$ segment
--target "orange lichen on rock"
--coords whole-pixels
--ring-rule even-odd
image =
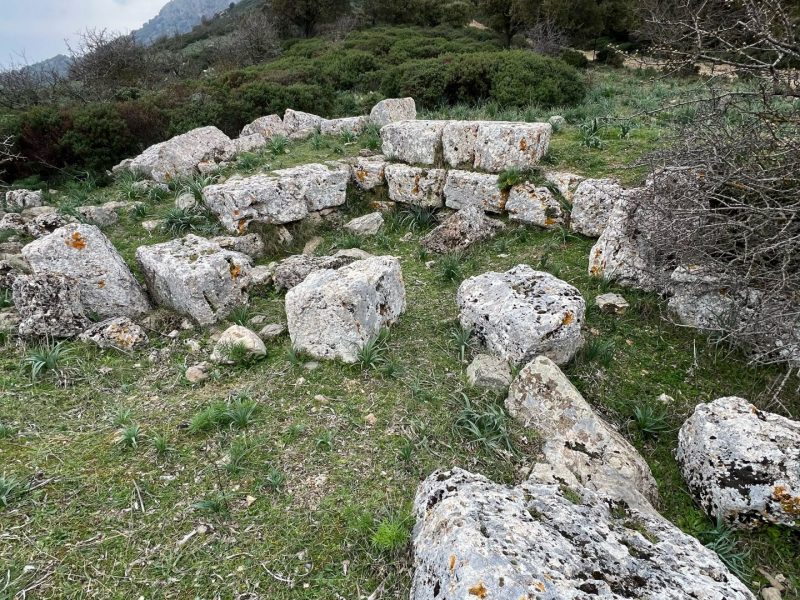
[[[562,325],[569,325],[574,322],[574,316],[571,312],[567,312],[563,318],[562,321]]]
[[[367,172],[360,168],[355,171],[356,178],[361,182],[364,182],[367,177]]]
[[[528,146],[527,140],[523,137],[520,141],[519,146],[520,151],[524,151],[523,152],[527,150]]]
[[[488,591],[485,586],[482,582],[478,582],[477,584],[472,587],[468,589],[469,594],[476,596],[482,600],[488,596]]]
[[[101,289],[105,288],[106,282],[103,280],[102,280],[98,282],[98,287]]]
[[[551,217],[546,217],[545,220],[545,224],[549,226],[552,225],[556,224],[556,220]]]
[[[82,250],[86,248],[86,241],[81,234],[76,230],[66,241],[67,245],[77,250]]]
[[[544,583],[540,582],[537,582],[534,586],[534,587],[537,591],[542,592],[546,591],[546,587]]]
[[[234,280],[238,278],[241,274],[241,267],[235,264],[231,264],[230,267],[230,272],[231,276]]]
[[[793,496],[788,492],[784,486],[779,485],[774,488],[773,492],[773,496],[780,504],[783,510],[788,514],[794,516],[800,516],[800,497]]]
[[[456,560],[457,560],[455,555],[451,555],[450,557],[449,564],[449,568],[451,572],[455,570]]]
[[[240,219],[238,223],[237,228],[239,234],[242,235],[245,233],[247,226],[246,222],[244,219]]]
[[[420,191],[419,185],[420,181],[420,176],[416,175],[414,179],[414,186],[411,193],[418,194]]]

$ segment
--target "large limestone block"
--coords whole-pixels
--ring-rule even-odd
[[[623,196],[624,190],[615,179],[586,179],[579,184],[573,196],[570,226],[573,231],[589,237],[599,237],[605,229],[616,201]]]
[[[343,205],[346,201],[347,184],[350,176],[350,171],[347,165],[333,162],[332,167],[325,165],[312,163],[291,168],[275,171],[275,175],[279,177],[283,185],[287,186],[293,183],[300,187],[302,197],[309,212],[314,212]]]
[[[539,355],[545,355],[559,365],[567,364],[582,344],[581,330],[585,313],[585,301],[576,288],[546,272],[537,271],[527,265],[518,265],[504,273],[490,272],[465,280],[458,289],[457,296],[461,325],[472,330],[476,338],[489,352],[515,364],[525,364]]]
[[[388,186],[389,197],[392,201],[419,206],[433,208],[441,208],[444,204],[443,192],[447,173],[442,169],[429,169],[399,164],[388,164],[385,169],[385,174]]]
[[[383,153],[387,159],[400,161],[409,164],[430,166],[438,163],[442,153],[442,131],[447,121],[429,121],[400,121],[391,123],[381,128],[382,148]]]
[[[43,337],[68,338],[81,333],[91,322],[84,312],[81,300],[80,285],[76,280],[64,275],[46,273],[38,275],[19,274],[14,277],[12,285],[12,299],[20,318],[18,330],[21,337]]]
[[[192,318],[202,325],[212,324],[226,318],[235,308],[248,304],[246,290],[249,284],[251,265],[250,258],[243,254],[223,249],[219,245],[204,238],[190,234],[185,237],[160,244],[138,247],[136,256],[151,295],[157,304],[167,307],[178,313]]]
[[[283,123],[288,137],[293,140],[300,140],[308,138],[320,129],[324,120],[323,118],[313,114],[287,109],[284,114]]]
[[[277,136],[287,136],[286,129],[280,116],[274,114],[258,118],[243,128],[240,134],[240,138],[243,138],[255,135],[259,135],[266,142]]]
[[[382,127],[396,121],[415,120],[417,113],[414,98],[391,99],[386,99],[376,104],[372,109],[370,115],[370,121],[380,127]]]
[[[232,140],[216,127],[209,126],[192,130],[166,141],[150,147],[127,163],[127,169],[160,183],[166,183],[175,178],[193,175],[198,172],[197,164],[207,162],[218,162],[228,156],[232,149]]]
[[[800,526],[800,423],[776,414],[759,410],[744,399],[736,397],[724,397],[707,404],[700,404],[679,430],[677,458],[683,475],[692,494],[709,515],[739,527],[747,527],[765,524],[778,524],[794,527]]]
[[[451,168],[473,168],[475,160],[475,151],[477,140],[479,121],[450,121],[445,124],[442,133],[442,145],[444,162]]]
[[[469,205],[448,217],[420,241],[421,246],[429,251],[442,254],[452,252],[464,251],[474,244],[491,238],[506,227],[501,221],[489,218],[479,206]]]
[[[3,207],[6,210],[16,212],[31,208],[40,207],[44,205],[44,193],[40,190],[17,189],[6,192],[5,197],[5,201]]]
[[[542,123],[479,122],[475,150],[475,157],[474,168],[493,173],[498,173],[512,168],[525,169],[535,166],[546,153],[548,149],[552,130],[551,124]]]
[[[272,276],[275,287],[279,289],[291,289],[303,281],[312,271],[338,269],[353,262],[372,257],[369,253],[356,249],[339,250],[333,256],[318,256],[303,254],[290,256],[283,260],[275,266]]]
[[[590,406],[555,363],[544,356],[539,356],[525,366],[511,385],[505,404],[511,415],[526,426],[535,429],[544,441],[543,458],[561,479],[578,481],[581,485],[624,501],[640,510],[651,510],[649,504],[658,502],[657,485],[645,460],[622,436],[594,412]]]
[[[575,193],[579,185],[585,179],[583,176],[569,172],[553,171],[548,171],[544,173],[544,177],[547,181],[555,186],[558,191],[567,202],[571,204]]]
[[[708,600],[756,600],[752,593],[724,565],[716,554],[653,512],[640,512],[585,488],[574,489],[570,495],[562,486],[531,481],[514,488],[496,484],[483,477],[458,469],[434,472],[419,486],[414,503],[415,526],[413,536],[414,571],[410,600],[510,600],[533,599],[682,600],[693,598]]]
[[[357,136],[362,134],[369,123],[367,116],[356,116],[336,119],[324,120],[321,124],[321,133],[324,135],[340,135],[346,132]]]
[[[352,179],[358,188],[365,191],[372,190],[386,183],[385,173],[386,161],[383,156],[374,156],[372,157],[356,157],[351,161]]]
[[[444,188],[445,206],[457,210],[470,206],[477,206],[486,212],[501,213],[505,210],[508,194],[501,191],[498,186],[498,179],[497,175],[457,170],[449,170],[447,174]]]
[[[286,296],[287,324],[293,347],[320,359],[338,359],[348,363],[357,362],[359,350],[379,335],[381,329],[394,323],[405,310],[406,305],[404,284],[399,261],[395,257],[381,256],[355,262],[337,270],[324,270],[312,272],[304,281],[290,290]]]
[[[21,252],[35,274],[40,275],[50,274],[66,276],[75,280],[79,288],[82,306],[85,312],[103,318],[123,316],[135,318],[149,311],[150,305],[146,295],[113,245],[96,226],[84,224],[69,224],[25,246]]]
[[[564,224],[564,215],[559,201],[548,188],[530,183],[523,183],[513,187],[510,192],[505,207],[511,220],[550,229]]]
[[[269,175],[256,175],[245,178],[233,178],[221,184],[207,186],[203,190],[203,200],[206,205],[217,217],[224,228],[231,233],[245,233],[251,222],[270,224],[283,224],[304,219],[308,214],[308,208],[303,199],[302,186],[290,178],[284,180]]]

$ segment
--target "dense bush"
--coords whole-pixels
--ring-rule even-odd
[[[488,52],[465,55],[449,55],[432,59],[409,61],[390,70],[384,78],[382,90],[388,96],[413,96],[423,107],[432,107],[443,104],[472,103],[479,101],[492,100],[504,107],[517,107],[533,104],[545,106],[558,106],[575,104],[583,98],[585,91],[584,83],[575,69],[560,61],[520,50],[503,52]]]

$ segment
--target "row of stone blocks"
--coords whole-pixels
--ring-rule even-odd
[[[512,168],[525,169],[535,166],[547,152],[553,128],[549,123],[538,123],[487,121],[408,120],[391,123],[381,129],[383,152],[388,159],[416,165],[435,166],[446,166],[452,168],[470,168],[492,173],[498,173]]]

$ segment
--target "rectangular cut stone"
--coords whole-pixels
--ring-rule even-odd
[[[457,210],[470,206],[476,206],[487,212],[500,213],[504,210],[508,194],[501,191],[498,186],[498,175],[456,170],[448,171],[444,190],[445,206]]]
[[[411,164],[428,165],[436,164],[441,155],[442,139],[442,133],[447,121],[400,121],[388,124],[381,129],[382,147],[383,153],[387,159],[400,161]]]
[[[474,167],[487,172],[498,173],[511,168],[525,169],[536,165],[547,151],[552,131],[552,125],[545,123],[480,122],[478,126],[475,153]]]
[[[351,161],[352,179],[359,188],[366,191],[371,190],[385,184],[385,168],[387,164],[385,160],[382,156],[376,156],[372,157],[356,157]]]
[[[388,186],[390,199],[397,202],[432,208],[438,208],[444,206],[443,194],[446,172],[442,169],[428,169],[399,164],[388,164],[385,169],[385,173]]]
[[[320,164],[311,164],[275,171],[275,175],[279,176],[282,181],[289,180],[300,186],[302,194],[309,212],[318,211],[343,205],[346,200],[346,189],[350,174],[349,166],[342,163],[332,163],[333,168]]]
[[[321,123],[321,133],[324,135],[339,135],[346,132],[356,135],[361,135],[367,127],[369,121],[366,116],[357,116],[337,119],[325,120]]]
[[[475,149],[479,122],[473,121],[451,121],[444,126],[442,136],[443,157],[447,166],[454,168],[473,168],[475,157]]]
[[[264,175],[257,175],[248,178],[232,179],[222,184],[207,186],[203,191],[203,199],[205,204],[217,217],[225,229],[232,233],[244,233],[251,221],[270,224],[282,224],[300,220],[307,216],[308,210],[300,186],[290,179],[285,179]]]

